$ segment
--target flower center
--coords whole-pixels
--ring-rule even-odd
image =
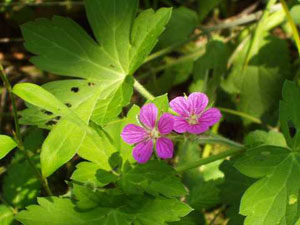
[[[150,131],[149,135],[151,139],[158,139],[160,135],[160,134],[157,129],[154,129]]]
[[[193,125],[198,124],[198,116],[194,114],[190,116],[187,120],[190,125]]]

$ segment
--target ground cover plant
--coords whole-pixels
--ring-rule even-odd
[[[0,2],[1,18],[0,28],[5,35],[14,34],[10,38],[0,37],[0,75],[2,80],[0,108],[0,225],[222,225],[300,225],[300,79],[299,1],[271,0],[266,1],[178,0],[94,0],[74,1],[10,1]]]

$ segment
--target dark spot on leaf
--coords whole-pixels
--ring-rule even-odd
[[[297,129],[296,129],[294,124],[293,121],[289,120],[288,123],[289,133],[292,138],[296,135]]]
[[[111,64],[110,65],[111,68],[115,68],[115,65]]]
[[[73,87],[72,86],[71,91],[75,93],[79,92],[79,88],[77,87]]]
[[[53,126],[57,124],[57,121],[53,120],[51,120],[47,122],[46,125],[49,126]]]
[[[95,86],[95,83],[91,82],[88,83],[88,84],[90,87]]]
[[[56,118],[55,116],[55,120],[60,120],[61,118],[61,116],[57,116]]]
[[[53,115],[53,113],[49,111],[45,110],[42,110],[43,113],[50,116],[51,115]]]
[[[65,103],[66,106],[70,108],[73,106],[69,103]]]

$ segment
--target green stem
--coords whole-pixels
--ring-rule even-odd
[[[288,23],[290,24],[292,31],[296,44],[298,51],[300,57],[300,38],[298,30],[296,25],[291,15],[288,7],[285,0],[280,0],[281,3],[287,17]]]
[[[210,136],[196,136],[196,138],[190,141],[193,141],[204,144],[223,144],[228,146],[232,148],[232,149],[226,151],[219,154],[215,155],[205,158],[200,159],[196,161],[187,163],[179,166],[175,168],[177,172],[180,172],[198,167],[218,160],[221,159],[237,154],[243,151],[245,146],[241,144],[228,139],[220,136],[214,135]]]
[[[242,152],[245,149],[241,148],[237,148],[235,149],[231,149],[223,152],[216,155],[211,156],[206,158],[203,158],[193,162],[187,163],[183,165],[179,166],[175,168],[177,172],[182,172],[191,169],[196,168],[201,166],[218,160],[223,159],[227,157],[235,155]]]
[[[142,85],[136,80],[134,80],[134,87],[136,90],[137,91],[144,97],[149,100],[154,100],[155,97],[146,89],[145,89],[143,85]]]
[[[238,111],[226,108],[219,107],[217,108],[221,110],[220,111],[230,114],[242,117],[243,118],[247,119],[253,122],[258,124],[262,124],[262,121],[259,119],[246,113],[245,113]]]
[[[3,68],[1,64],[0,65],[0,76],[3,81],[6,88],[9,94],[9,96],[11,100],[13,114],[15,126],[16,136],[18,147],[24,154],[25,157],[29,164],[32,168],[36,174],[37,177],[45,189],[48,195],[52,196],[52,193],[48,185],[46,178],[43,178],[41,174],[31,159],[31,158],[27,150],[25,149],[22,138],[19,124],[18,119],[18,112],[17,110],[15,97],[12,91],[12,89],[11,85]]]
[[[193,140],[197,141],[200,144],[221,144],[226,145],[233,148],[241,148],[245,147],[243,145],[239,143],[226,138],[221,136],[215,135],[207,136],[203,136],[199,135],[201,136],[195,136],[197,137]]]

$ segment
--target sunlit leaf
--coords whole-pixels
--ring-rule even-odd
[[[263,146],[257,148],[248,150],[245,156],[241,157],[235,164],[235,167],[242,173],[253,178],[261,178],[248,188],[241,200],[240,213],[246,216],[244,224],[247,225],[270,225],[274,224],[283,225],[294,225],[300,217],[299,209],[299,200],[300,182],[298,178],[300,171],[300,153],[293,153],[286,148],[271,146]]]
[[[0,159],[4,158],[9,152],[17,146],[16,142],[10,137],[5,135],[0,135]]]

